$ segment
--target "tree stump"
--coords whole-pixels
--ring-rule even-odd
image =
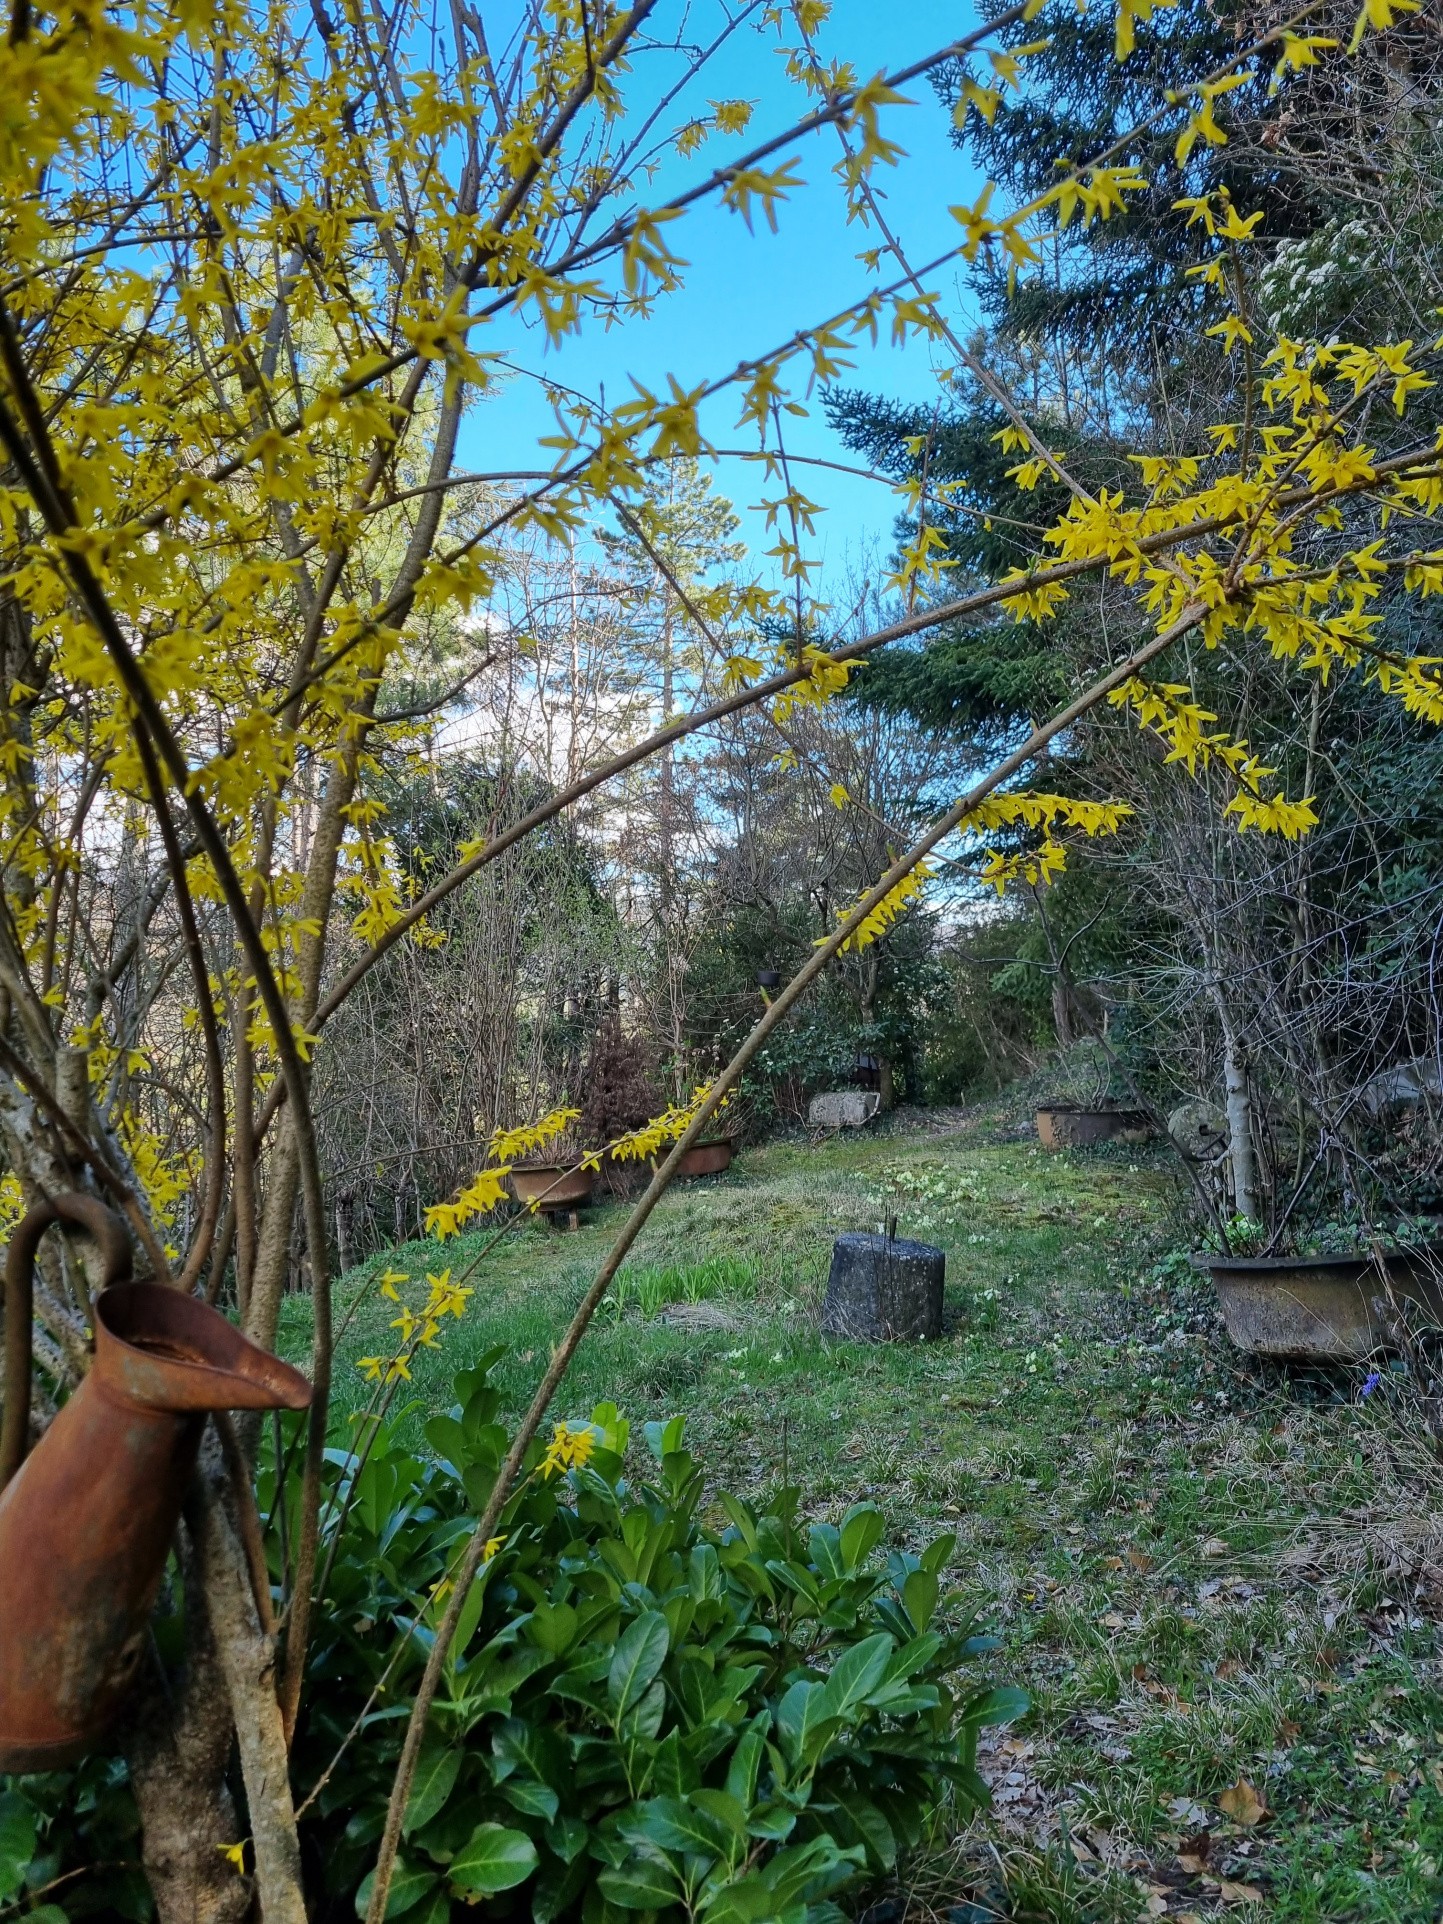
[[[821,1314],[821,1328],[825,1334],[855,1340],[933,1340],[941,1336],[945,1256],[941,1250],[919,1242],[864,1233],[844,1233],[835,1242],[827,1290]]]

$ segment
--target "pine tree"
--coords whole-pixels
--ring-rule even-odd
[[[1111,164],[1135,166],[1149,184],[1122,216],[1073,229],[1051,249],[1047,269],[1010,286],[1002,273],[978,275],[976,285],[992,324],[1020,340],[1044,336],[1091,361],[1101,355],[1134,375],[1139,352],[1152,364],[1195,338],[1205,291],[1187,272],[1202,258],[1203,235],[1176,201],[1225,188],[1246,211],[1264,210],[1266,232],[1280,238],[1310,232],[1320,217],[1295,174],[1282,168],[1263,137],[1266,122],[1277,120],[1301,86],[1296,78],[1276,97],[1261,78],[1219,98],[1213,110],[1227,144],[1200,141],[1179,161],[1176,123],[1157,116],[1157,103],[1168,89],[1178,94],[1218,69],[1260,30],[1257,9],[1238,0],[1181,0],[1136,24],[1136,48],[1121,65],[1113,59],[1115,18],[1111,8],[1082,9],[1072,0],[1050,0],[1035,20],[1015,23],[1003,37],[1012,45],[1048,43],[1027,60],[1022,91],[1003,91],[990,121],[974,110],[953,133],[953,141],[1017,203],[1055,182],[1058,162],[1089,163],[1124,142]],[[938,95],[956,119],[965,75],[956,63],[933,76]]]

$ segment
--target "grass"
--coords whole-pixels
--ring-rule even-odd
[[[1032,1690],[1034,1712],[986,1753],[994,1809],[958,1838],[943,1824],[896,1894],[909,1918],[1120,1921],[1149,1917],[1423,1924],[1443,1907],[1443,1764],[1438,1751],[1442,1542],[1435,1463],[1385,1390],[1364,1403],[1348,1377],[1258,1370],[1229,1348],[1206,1289],[1181,1258],[1172,1177],[1143,1151],[1047,1155],[976,1118],[947,1134],[904,1131],[748,1151],[728,1176],[676,1189],[659,1209],[583,1349],[556,1413],[577,1418],[608,1398],[637,1420],[681,1411],[715,1486],[753,1491],[797,1481],[818,1515],[873,1497],[899,1543],[955,1532],[954,1582],[983,1605],[1002,1640],[992,1670]],[[494,1342],[508,1346],[496,1376],[515,1415],[623,1216],[612,1204],[574,1234],[528,1224],[478,1265],[466,1317],[418,1359],[401,1421],[414,1425],[450,1399],[450,1373]],[[933,1346],[823,1344],[814,1327],[833,1236],[888,1217],[947,1250],[947,1334]],[[355,1305],[337,1369],[342,1408],[365,1402],[357,1358],[388,1351],[395,1308],[374,1293],[380,1258],[342,1283],[341,1305]],[[416,1276],[446,1264],[459,1276],[480,1242],[389,1251],[384,1260]],[[288,1304],[288,1341],[304,1346],[305,1302]]]

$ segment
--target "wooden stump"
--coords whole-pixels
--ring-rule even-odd
[[[945,1256],[941,1250],[919,1242],[864,1233],[846,1233],[836,1238],[820,1326],[825,1334],[855,1340],[933,1340],[941,1336]]]

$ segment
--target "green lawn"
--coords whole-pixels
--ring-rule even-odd
[[[605,1398],[636,1419],[686,1412],[689,1440],[718,1486],[756,1490],[790,1477],[819,1516],[874,1498],[899,1542],[955,1531],[954,1582],[978,1598],[1002,1639],[993,1672],[1032,1690],[1035,1711],[987,1752],[993,1812],[908,1868],[906,1918],[1103,1920],[1150,1916],[1425,1923],[1443,1906],[1443,1752],[1438,1744],[1443,1525],[1431,1526],[1443,1480],[1411,1421],[1382,1393],[1360,1402],[1355,1380],[1259,1372],[1230,1350],[1205,1288],[1174,1253],[1182,1236],[1171,1173],[1147,1152],[1046,1155],[977,1118],[944,1135],[918,1129],[747,1152],[728,1176],[675,1189],[623,1272],[625,1304],[598,1319],[556,1410],[580,1418]],[[416,1362],[408,1422],[450,1402],[450,1373],[494,1342],[508,1346],[496,1377],[518,1413],[624,1214],[613,1204],[574,1234],[528,1224],[478,1264],[466,1317]],[[833,1235],[887,1216],[948,1252],[947,1335],[935,1346],[823,1345],[814,1326]],[[342,1313],[354,1307],[336,1372],[342,1410],[366,1402],[356,1358],[389,1350],[394,1307],[373,1290],[380,1259],[343,1281]],[[459,1277],[480,1240],[396,1250],[384,1259],[418,1278],[447,1264]],[[286,1338],[303,1349],[306,1303],[292,1300]]]

